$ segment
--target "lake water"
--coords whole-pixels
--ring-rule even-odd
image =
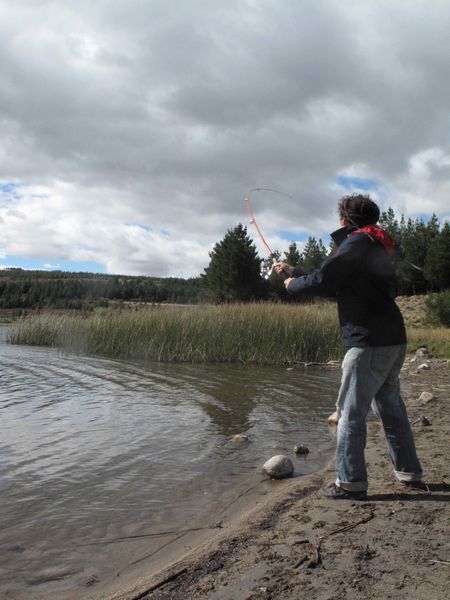
[[[334,444],[325,419],[332,412],[339,379],[339,370],[300,367],[291,372],[281,368],[234,365],[180,365],[142,364],[65,354],[54,349],[8,345],[4,342],[5,327],[0,348],[0,598],[89,598],[133,565],[147,566],[145,556],[151,557],[178,532],[220,520],[221,512],[247,487],[261,480],[260,467],[273,454],[288,453],[294,460],[297,475],[320,469],[332,455]],[[299,442],[312,450],[307,458],[294,458],[292,447]],[[231,439],[236,432],[248,435],[251,443],[237,446]]]

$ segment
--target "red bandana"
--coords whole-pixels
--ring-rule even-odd
[[[365,233],[374,240],[378,241],[385,249],[388,254],[391,255],[393,254],[393,249],[394,245],[392,237],[386,232],[376,225],[374,224],[363,227],[351,232],[349,235],[360,233]]]

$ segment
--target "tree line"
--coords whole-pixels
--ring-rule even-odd
[[[281,279],[270,270],[274,260],[282,260],[296,267],[297,273],[307,273],[316,268],[334,251],[333,243],[326,247],[321,239],[310,236],[301,251],[294,241],[283,254],[276,250],[273,257],[263,259],[259,256],[256,247],[245,226],[240,224],[227,231],[223,239],[216,244],[210,254],[210,261],[203,274],[198,277],[186,279],[112,275],[55,271],[31,271],[14,268],[0,269],[0,308],[7,309],[45,308],[86,308],[107,304],[112,301],[123,302],[181,303],[222,302],[260,300],[292,301],[285,290]],[[398,277],[398,294],[409,295],[450,289],[450,226],[447,221],[441,226],[435,214],[426,223],[421,219],[407,219],[403,216],[398,220],[390,207],[380,218],[380,226],[389,232],[395,243],[394,259]]]
[[[210,255],[210,265],[205,269],[204,280],[217,300],[224,301],[259,299],[288,299],[280,278],[271,273],[272,262],[281,260],[295,267],[298,274],[305,274],[320,266],[335,250],[333,241],[327,248],[322,241],[310,236],[301,252],[294,241],[283,255],[277,250],[271,257],[261,260],[258,255],[255,245],[247,233],[247,229],[240,224],[233,229],[229,230],[221,242],[217,243]],[[438,219],[434,213],[427,223],[418,218],[414,220],[402,216],[398,221],[393,209],[390,208],[380,216],[379,225],[391,235],[394,241],[394,260],[397,274],[399,295],[412,295],[445,290],[450,288],[450,226],[447,221],[441,227]],[[265,279],[261,278],[260,271],[265,275]]]
[[[6,309],[49,308],[65,308],[76,309],[107,305],[111,301],[124,302],[128,301],[162,303],[197,303],[202,299],[203,284],[200,277],[188,279],[174,278],[137,277],[84,273],[33,271],[8,268],[0,271],[0,308]]]

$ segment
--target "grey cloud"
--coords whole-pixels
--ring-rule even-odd
[[[140,222],[169,232],[190,245],[193,265],[207,260],[207,251],[229,226],[246,219],[243,197],[249,188],[268,186],[292,193],[293,200],[258,195],[258,215],[271,227],[288,230],[296,219],[315,233],[328,226],[337,190],[331,184],[338,173],[356,163],[365,165],[368,174],[385,185],[388,203],[412,193],[417,175],[410,172],[410,159],[434,146],[448,155],[450,88],[445,82],[450,60],[445,52],[450,9],[446,3],[367,1],[327,2],[229,2],[157,1],[39,2],[8,3],[0,0],[3,18],[0,27],[0,117],[3,135],[0,144],[0,180],[22,181],[67,194],[60,213],[82,224],[87,210],[105,230],[130,222]],[[98,255],[110,268],[120,260],[122,270],[146,269],[142,259],[126,259],[128,244],[121,245],[122,259],[115,254],[113,241],[107,232],[105,252]],[[139,237],[138,248],[153,252],[156,258],[151,268],[169,274],[175,266]],[[444,215],[443,188],[433,188],[437,205]],[[36,252],[40,243],[32,236],[27,253]],[[445,177],[445,169],[435,169],[436,179]],[[415,186],[427,195],[431,187]],[[66,246],[66,256],[76,251]]]

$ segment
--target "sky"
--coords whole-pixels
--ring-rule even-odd
[[[257,222],[271,248],[285,251],[292,240],[301,246],[310,235],[324,239],[338,226],[336,208],[338,198],[356,192],[370,193],[383,210],[392,205],[397,215],[427,219],[434,211],[443,223],[450,218],[450,54],[448,50],[450,3],[446,0],[101,0],[0,0],[0,266],[176,277],[198,276],[209,263],[209,253],[229,229],[243,222],[263,259],[267,253],[251,224],[244,201],[249,190],[264,187],[284,192],[252,192],[251,201]]]

